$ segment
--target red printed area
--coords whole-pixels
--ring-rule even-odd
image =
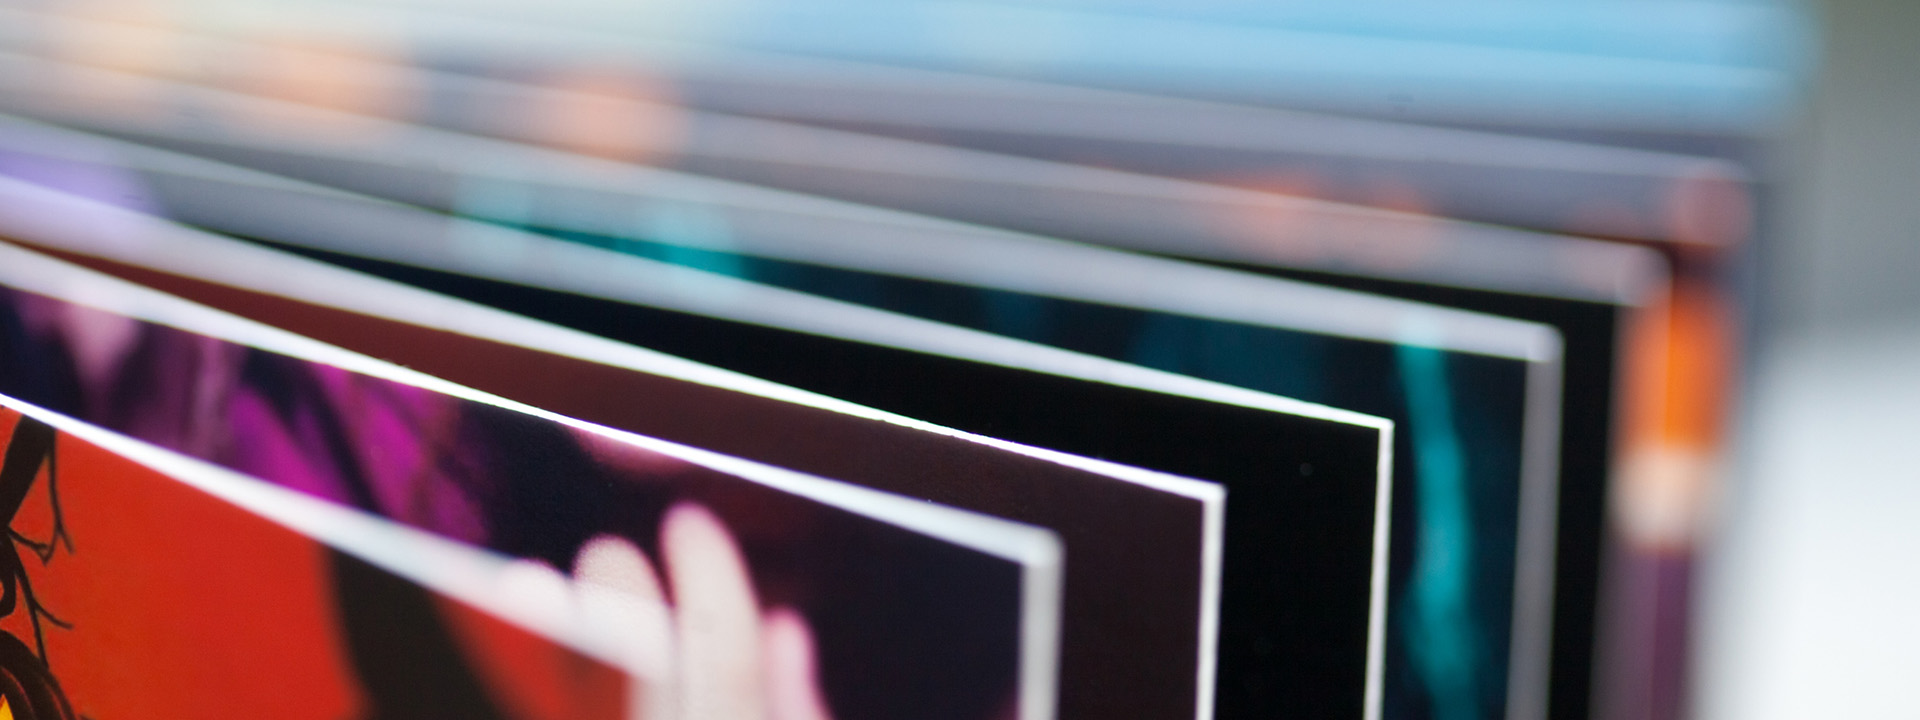
[[[436,605],[465,650],[468,658],[499,703],[511,716],[528,720],[583,720],[597,718],[614,720],[625,716],[625,674],[455,601],[443,599]]]
[[[63,629],[42,618],[47,664],[79,714],[99,718],[352,718],[360,701],[336,636],[330,581],[321,548],[314,542],[104,450],[62,434],[57,441],[55,485],[44,465],[11,527],[19,534],[44,542],[54,532],[52,488],[57,490],[61,516],[74,550],[58,547],[45,565],[22,546],[23,563],[38,603],[72,627]],[[0,628],[33,646],[34,629],[23,606],[0,622]],[[0,431],[10,435],[20,415],[0,410]]]
[[[0,625],[28,654],[27,666],[42,658],[73,714],[103,720],[126,718],[333,719],[367,717],[374,708],[349,651],[328,550],[317,542],[142,466],[65,434],[55,437],[54,473],[41,462],[11,524],[21,569],[19,600]],[[617,718],[621,711],[624,678],[619,672],[453,601],[440,598],[431,605],[463,650],[462,664],[475,668],[501,718]],[[20,414],[0,408],[0,440],[14,437]],[[72,542],[54,544],[45,563],[38,549],[62,532]],[[14,702],[0,717],[25,717]],[[35,617],[45,650],[35,639]]]

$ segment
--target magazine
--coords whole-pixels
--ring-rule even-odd
[[[1244,573],[1256,573],[1234,585],[1235,527],[1229,514],[1225,603],[1222,609],[1222,628],[1254,620],[1269,627],[1287,617],[1320,617],[1303,630],[1325,634],[1320,644],[1300,643],[1271,662],[1325,663],[1329,651],[1348,659],[1356,686],[1364,676],[1370,638],[1376,637],[1376,574],[1384,571],[1384,496],[1374,489],[1380,478],[1384,425],[1364,418],[1331,420],[1316,416],[1289,416],[1261,406],[1306,414],[1315,408],[1245,391],[1234,391],[1081,357],[1062,363],[1063,354],[1019,347],[1020,354],[1002,353],[996,359],[1051,369],[1058,376],[987,363],[956,364],[952,359],[873,346],[849,345],[866,370],[858,387],[842,387],[880,407],[914,401],[918,410],[941,409],[929,402],[952,402],[928,394],[926,389],[958,382],[997,401],[949,405],[944,414],[993,430],[1044,433],[1054,446],[1100,443],[1100,449],[1146,458],[1178,459],[1201,443],[1214,452],[1205,457],[1216,468],[1238,472],[1250,479],[1278,468],[1292,476],[1307,468],[1318,482],[1272,484],[1244,495],[1249,517],[1294,517],[1286,523],[1241,523]],[[161,234],[142,234],[128,212],[78,206],[69,203],[50,207],[15,203],[7,217],[17,221],[6,234],[92,248],[150,248],[146,261],[172,257],[174,268],[213,266],[203,258],[228,257],[234,260],[227,282],[242,277],[278,288],[299,287],[290,271],[262,277],[245,256],[225,250],[215,253],[168,253]],[[919,333],[899,333],[900,322],[882,315],[896,330],[896,342],[941,348],[994,348],[952,328],[923,323],[908,324]],[[843,327],[873,327],[858,320],[870,315],[827,302],[796,307],[818,311],[811,319]],[[728,436],[723,425],[701,431],[698,440],[723,442],[758,454],[770,450]],[[1142,535],[1124,542],[1121,549],[1161,547],[1161,551],[1182,547],[1159,535]],[[343,298],[338,278],[317,278],[308,284],[310,296]],[[758,333],[789,345],[808,342],[807,336],[742,325],[734,333]],[[1192,689],[1166,700],[1169,712],[1194,712]],[[810,367],[792,362],[805,353],[789,352],[758,356],[779,361],[789,374]],[[1160,697],[1183,684],[1172,681],[1141,686],[1140,692]],[[1208,438],[1166,434],[1167,427],[1209,427]],[[1121,664],[1173,672],[1164,657]],[[1087,600],[1108,612],[1137,612],[1096,595]],[[1076,408],[1102,420],[1092,425],[1071,419]],[[405,342],[386,342],[387,349],[422,348],[407,334]],[[929,372],[944,374],[948,379],[932,386],[920,381]],[[878,385],[875,381],[904,368],[901,380]],[[405,303],[445,319],[433,304]],[[1128,635],[1087,644],[1093,650],[1132,636]],[[813,370],[831,380],[839,376],[834,366]],[[1203,548],[1197,539],[1186,546],[1189,560]],[[783,451],[803,459],[819,452],[803,449]],[[653,419],[648,431],[658,433],[671,427]],[[778,304],[752,303],[749,294],[740,307],[772,307]],[[263,305],[250,301],[233,305],[255,311]],[[1124,656],[1097,655],[1107,666]],[[936,483],[928,481],[916,490],[933,493]],[[281,315],[275,322],[299,322],[295,315]],[[1177,631],[1184,626],[1175,620],[1164,628]],[[384,296],[367,293],[353,296],[369,300]],[[1101,383],[1073,377],[1102,378],[1116,376]],[[1299,438],[1298,442],[1275,443],[1281,437]],[[845,464],[868,463],[856,455]],[[350,343],[351,332],[333,337]],[[1110,592],[1095,584],[1090,593]],[[677,281],[686,286],[697,273]],[[175,234],[194,234],[174,226]],[[683,426],[669,432],[694,432]]]
[[[641,658],[673,678],[647,702],[697,703],[684,712],[734,712],[729,703],[775,703],[797,710],[828,708],[834,716],[1053,717],[1062,552],[1051,532],[571,420],[440,381],[17,249],[0,248],[7,368],[0,375],[6,393],[264,481],[386,517],[454,541],[525,559],[537,572],[614,573],[609,582],[630,596],[675,598],[674,614],[638,618],[641,633],[674,626],[677,657]],[[754,693],[709,693],[701,684],[761,675],[766,654],[766,685]]]

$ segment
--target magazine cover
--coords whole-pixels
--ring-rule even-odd
[[[0,391],[234,471],[481,547],[579,576],[587,559],[611,552],[642,594],[683,599],[680,633],[710,634],[713,642],[685,649],[709,654],[721,674],[775,672],[779,698],[700,693],[697,674],[677,678],[676,691],[723,703],[690,714],[740,710],[728,704],[773,702],[787,709],[823,708],[834,717],[1051,718],[1059,615],[1059,548],[1051,533],[540,413],[17,250],[6,249],[0,303]],[[243,336],[291,355],[219,339],[220,334]]]

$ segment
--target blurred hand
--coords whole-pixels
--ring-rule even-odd
[[[622,636],[637,677],[628,717],[638,720],[830,720],[830,714],[819,688],[813,634],[802,616],[787,607],[761,611],[743,555],[720,520],[698,505],[682,504],[669,510],[660,530],[661,573],[633,543],[611,535],[589,540],[576,557],[574,573],[577,600],[597,625]]]

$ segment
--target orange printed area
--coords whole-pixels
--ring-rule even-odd
[[[194,82],[352,114],[391,117],[410,117],[422,92],[401,44],[372,37],[336,38],[292,32],[229,38],[194,28],[139,3],[103,3],[104,9],[73,13],[85,22],[57,25],[48,42],[48,52],[57,59],[90,67],[149,77]],[[88,108],[160,113],[178,99],[156,95],[155,88],[109,75],[66,73],[72,76],[48,88]],[[334,137],[356,138],[369,132],[365,119],[346,115],[274,112],[250,111],[246,117],[208,118]],[[197,104],[193,110],[203,116],[215,108]]]
[[[218,72],[230,73],[224,82],[236,90],[354,114],[402,118],[414,115],[416,100],[424,94],[401,48],[367,39],[339,40],[280,33],[227,46],[232,61],[206,64]]]
[[[131,2],[123,0],[83,0],[61,4],[58,13],[86,22],[52,25],[47,47],[58,59],[96,66],[136,72],[150,72],[155,68],[168,66],[183,60],[177,40],[169,31],[177,26],[176,8],[153,2]]]
[[[1725,429],[1727,397],[1736,368],[1734,353],[1734,318],[1729,302],[1707,281],[1683,276],[1665,296],[1641,309],[1627,327],[1620,468],[1613,497],[1615,520],[1629,542],[1652,549],[1682,550],[1690,546],[1714,487]]]
[[[9,703],[4,697],[0,697],[0,720],[14,720],[14,714]]]
[[[1342,211],[1310,201],[1319,194],[1310,176],[1275,175],[1261,180],[1244,179],[1233,184],[1263,193],[1268,201],[1252,197],[1220,206],[1222,211],[1194,217],[1195,225],[1207,228],[1223,241],[1262,260],[1331,271],[1397,273],[1430,261],[1443,247],[1444,224],[1429,214],[1431,206],[1417,190],[1407,183],[1386,179],[1369,186],[1366,204],[1399,214]]]
[[[89,22],[50,25],[43,34],[41,51],[50,59],[75,66],[71,69],[53,70],[25,79],[35,84],[34,92],[51,95],[82,110],[114,112],[131,115],[159,115],[172,101],[150,86],[129,80],[114,73],[155,74],[174,72],[187,63],[189,57],[171,28],[171,18],[146,3],[86,2],[64,8]]]
[[[1266,203],[1236,203],[1225,208],[1225,212],[1215,215],[1203,214],[1194,219],[1233,246],[1252,253],[1256,257],[1285,263],[1310,265],[1325,261],[1335,248],[1327,247],[1324,238],[1311,231],[1313,219],[1310,207],[1291,198],[1276,196],[1275,201]]]
[[[683,145],[689,126],[685,110],[677,104],[670,89],[642,75],[627,71],[578,68],[549,77],[541,86],[547,91],[540,93],[539,101],[525,104],[520,108],[530,140],[574,152],[634,163],[658,162],[672,156]]]
[[[1313,231],[1315,204],[1301,201],[1319,197],[1322,192],[1313,173],[1270,172],[1253,176],[1233,178],[1220,178],[1215,181],[1272,196],[1271,202],[1246,202],[1229,205],[1223,213],[1202,215],[1196,219],[1199,225],[1210,228],[1233,246],[1253,251],[1257,257],[1294,263],[1311,264],[1325,261],[1337,248],[1328,247],[1323,236]]]
[[[1320,184],[1320,176],[1310,172],[1282,171],[1272,171],[1251,175],[1210,178],[1206,181],[1262,192],[1305,198],[1325,198],[1326,194]]]
[[[162,69],[149,70],[152,74],[290,102],[294,107],[242,103],[224,117],[210,117],[220,106],[196,106],[194,111],[207,120],[216,119],[244,128],[263,128],[335,140],[377,140],[390,129],[373,117],[407,119],[417,110],[418,99],[424,95],[416,74],[406,64],[405,51],[398,45],[369,38],[335,39],[288,33],[238,40],[204,35],[180,36],[179,41],[195,58],[191,66],[169,72]],[[334,111],[315,113],[312,108]]]

